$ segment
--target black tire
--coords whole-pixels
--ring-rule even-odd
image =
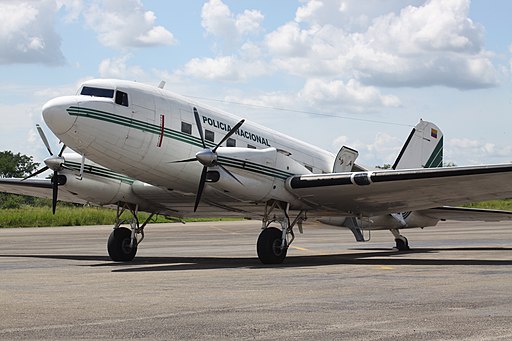
[[[263,264],[279,264],[283,262],[286,256],[287,252],[287,248],[281,251],[282,237],[282,233],[279,229],[271,227],[263,230],[260,234],[258,238],[257,245],[257,251],[258,257]]]
[[[113,230],[108,239],[107,247],[109,255],[112,261],[132,261],[136,254],[137,250],[137,246],[135,243],[134,248],[130,247],[131,239],[131,230],[127,228],[121,227]]]
[[[408,240],[404,237],[405,240],[399,239],[395,239],[396,244],[396,248],[400,251],[405,251],[410,250],[410,248],[408,244]]]

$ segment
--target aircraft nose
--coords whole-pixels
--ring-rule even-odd
[[[71,129],[76,120],[77,116],[72,116],[68,113],[67,109],[71,106],[77,106],[77,99],[73,96],[66,96],[52,99],[43,105],[42,111],[42,115],[45,122],[50,129],[57,135],[64,134]]]

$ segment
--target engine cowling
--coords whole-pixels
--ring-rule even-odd
[[[217,150],[218,159],[219,163],[228,168],[236,178],[235,178],[219,167],[212,167],[208,169],[207,181],[211,186],[226,193],[231,193],[239,199],[254,202],[263,202],[272,199],[286,201],[292,203],[298,200],[285,189],[285,182],[291,175],[307,174],[311,173],[308,169],[293,159],[287,154],[277,150],[276,148],[256,149],[229,147],[219,147]]]

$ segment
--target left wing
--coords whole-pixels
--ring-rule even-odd
[[[294,176],[287,181],[288,190],[307,205],[315,209],[336,214],[344,214],[370,216],[400,212],[421,210],[448,205],[458,205],[471,202],[494,199],[500,199],[512,197],[512,164],[501,164],[497,165],[399,170],[387,170]]]
[[[52,197],[52,185],[50,179],[41,179],[35,178],[24,180],[20,178],[0,178],[0,192],[32,196],[51,199]],[[68,202],[84,204],[88,201],[79,198],[77,194],[66,190],[64,186],[59,186],[59,200]]]

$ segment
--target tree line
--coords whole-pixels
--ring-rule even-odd
[[[5,178],[23,178],[29,175],[36,170],[39,165],[39,163],[34,162],[32,156],[24,155],[20,153],[15,154],[11,151],[2,151],[0,154],[0,177]],[[51,206],[51,200],[47,199],[0,192],[0,209],[13,208],[20,208],[24,206]]]

